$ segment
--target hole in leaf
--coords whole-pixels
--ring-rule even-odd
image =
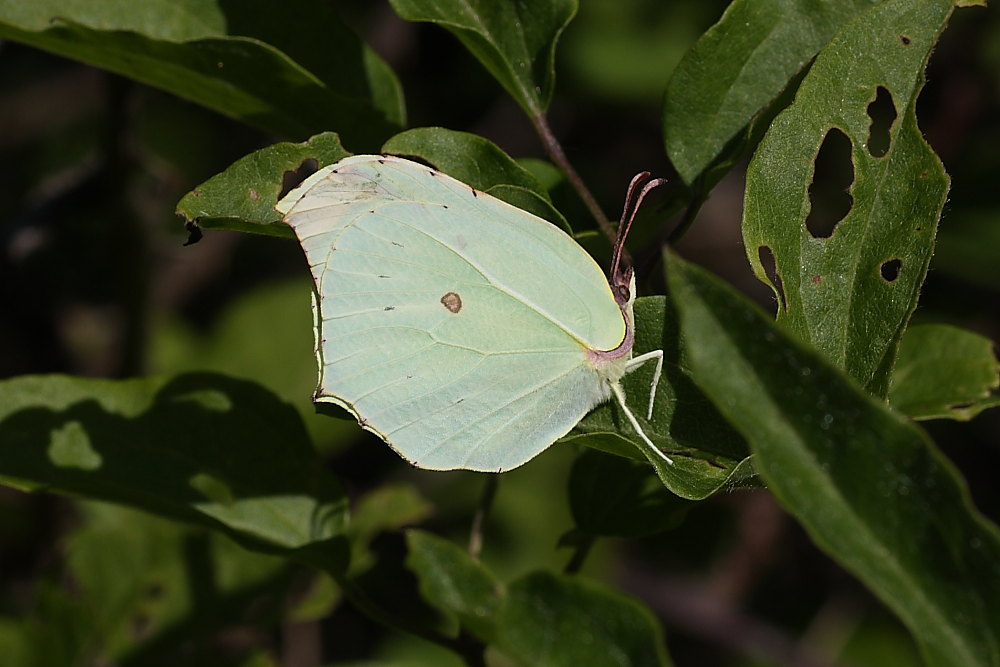
[[[316,172],[319,167],[317,159],[312,158],[307,158],[301,162],[298,168],[293,171],[289,170],[284,172],[282,178],[282,184],[278,199],[282,198],[311,175]]]
[[[867,145],[870,154],[877,158],[883,157],[888,151],[891,139],[890,134],[891,128],[898,115],[890,92],[884,86],[878,86],[875,99],[868,105],[867,112],[871,120]]]
[[[769,280],[774,288],[780,303],[781,310],[787,309],[787,303],[780,274],[778,272],[774,255],[770,247],[763,245],[758,247],[758,258]]]
[[[911,44],[911,40],[908,36],[904,35],[900,35],[900,39],[901,43],[905,46],[907,46]]]
[[[185,228],[188,233],[188,237],[183,245],[188,246],[197,243],[202,239],[203,235],[202,231],[196,221],[187,221],[185,224]]]
[[[901,269],[902,263],[901,259],[896,258],[883,263],[880,268],[880,272],[883,279],[890,283],[894,281],[898,278]]]
[[[838,223],[849,213],[853,204],[853,198],[848,191],[854,181],[854,168],[852,160],[852,143],[845,133],[836,128],[832,128],[827,133],[815,159],[813,178],[809,188],[810,202],[810,211],[806,221],[806,227],[814,238],[829,238],[834,232]]]

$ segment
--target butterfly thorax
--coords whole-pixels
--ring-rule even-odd
[[[611,285],[612,291],[618,301],[625,324],[625,334],[620,344],[611,350],[587,350],[588,360],[602,379],[611,382],[618,382],[625,374],[627,362],[631,359],[634,342],[634,326],[633,307],[635,291],[635,279],[630,270],[627,274],[628,284]]]

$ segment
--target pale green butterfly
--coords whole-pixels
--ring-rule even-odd
[[[647,437],[626,404],[620,378],[646,360],[657,360],[646,418],[651,417],[655,390],[662,368],[661,349],[632,359],[634,279],[631,268],[622,268],[622,245],[639,200],[662,180],[649,181],[632,207],[636,187],[650,174],[639,174],[630,186],[614,252],[610,284],[594,260],[570,236],[552,224],[426,166],[391,156],[357,155],[317,171],[276,205],[301,242],[313,276],[319,382],[314,401],[338,404],[410,462],[424,469],[502,472],[524,464],[571,430],[592,408],[614,396],[643,444],[644,455],[672,463]]]

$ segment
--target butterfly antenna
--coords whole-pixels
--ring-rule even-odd
[[[630,269],[621,267],[624,250],[624,245],[632,223],[644,199],[648,193],[657,187],[666,183],[666,179],[660,178],[650,180],[651,172],[646,171],[636,174],[632,179],[627,190],[622,214],[618,227],[613,252],[611,266],[612,285],[628,287],[630,276]]]

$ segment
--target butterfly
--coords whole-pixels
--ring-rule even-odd
[[[413,465],[428,469],[503,472],[524,464],[571,430],[595,406],[613,397],[641,440],[642,453],[672,463],[646,436],[627,404],[620,378],[646,361],[657,361],[646,416],[650,419],[664,354],[659,349],[633,358],[635,279],[622,253],[625,236],[643,196],[664,181],[640,173],[630,185],[615,245],[609,281],[591,256],[566,233],[550,223],[424,165],[393,156],[356,155],[319,170],[282,198],[276,207],[298,238],[312,272],[319,381],[313,400],[339,405]]]

